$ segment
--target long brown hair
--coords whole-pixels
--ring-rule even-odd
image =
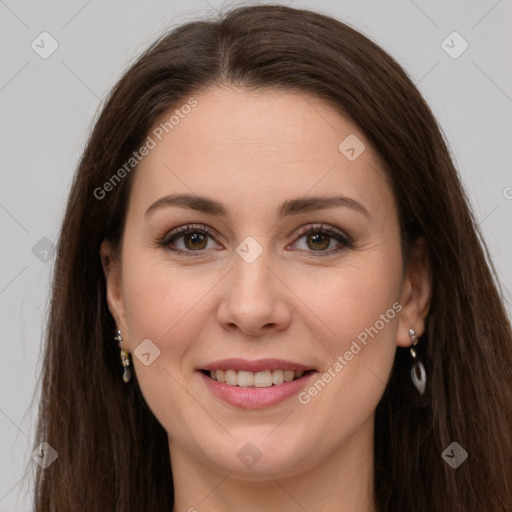
[[[499,291],[496,275],[440,130],[426,102],[396,61],[370,40],[342,22],[309,10],[263,5],[234,8],[216,19],[191,22],[176,28],[154,43],[127,71],[110,94],[96,122],[75,175],[59,240],[45,348],[36,446],[45,440],[59,453],[56,462],[36,474],[35,507],[36,512],[172,510],[173,490],[167,435],[145,403],[135,378],[127,386],[122,382],[118,348],[113,340],[115,325],[107,308],[105,282],[98,251],[103,238],[117,245],[122,235],[128,197],[136,167],[100,200],[94,192],[105,184],[144,142],[153,123],[164,112],[181,104],[210,85],[227,84],[256,89],[281,88],[322,98],[358,125],[381,157],[398,205],[404,248],[421,235],[425,237],[433,275],[432,299],[420,350],[429,377],[426,392],[421,398],[411,383],[409,351],[398,347],[390,380],[376,411],[374,498],[380,512],[478,511],[501,512],[512,507],[512,332]],[[454,441],[468,452],[469,458],[455,470],[440,455]]]

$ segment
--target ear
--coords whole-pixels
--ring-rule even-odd
[[[109,241],[103,240],[100,247],[100,256],[103,270],[106,282],[106,296],[108,308],[115,321],[117,327],[122,333],[127,334],[127,327],[125,311],[124,298],[122,290],[121,258],[114,249]],[[123,343],[124,348],[127,343]]]
[[[409,335],[409,330],[413,328],[418,338],[422,335],[425,329],[425,320],[429,310],[432,288],[432,278],[430,260],[427,249],[425,238],[422,236],[413,243],[410,250],[409,259],[402,288],[402,293],[400,303],[402,306],[399,317],[399,322],[397,336],[397,344],[403,347],[407,347],[411,345],[411,339]]]

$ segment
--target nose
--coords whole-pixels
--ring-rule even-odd
[[[278,277],[279,272],[275,265],[271,268],[271,261],[265,256],[265,251],[254,261],[249,263],[237,255],[235,255],[234,267],[223,282],[222,295],[217,314],[217,320],[224,329],[234,331],[238,330],[242,333],[249,336],[260,336],[284,330],[291,324],[290,290],[283,283],[284,279]]]

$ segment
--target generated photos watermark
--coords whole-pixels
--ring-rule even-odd
[[[160,123],[147,137],[144,143],[138,150],[133,152],[131,157],[101,186],[94,189],[93,194],[96,199],[101,200],[105,198],[108,193],[112,192],[115,188],[150,152],[153,149],[162,141],[164,136],[172,131],[192,110],[198,103],[196,99],[192,97],[178,109],[175,109],[167,121]]]
[[[298,395],[298,399],[301,404],[305,405],[309,404],[312,398],[318,395],[321,390],[338,375],[361,350],[369,342],[368,337],[373,339],[402,309],[402,305],[396,302],[385,313],[381,314],[378,320],[371,326],[365,329],[358,334],[357,339],[354,339],[349,349],[337,357],[335,361],[307,390],[302,392]]]

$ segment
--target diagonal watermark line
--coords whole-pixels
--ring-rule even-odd
[[[302,198],[306,197],[309,192],[321,181],[336,167],[336,164],[333,164],[328,171],[315,182],[302,196]],[[267,231],[267,234],[274,228],[277,223],[276,221]]]
[[[309,512],[290,492],[270,473],[267,470],[266,472],[274,481],[276,483],[287,493],[289,497],[299,505],[305,512]]]
[[[189,190],[192,194],[197,195],[174,171],[167,163],[162,164],[171,172],[172,172],[177,179]]]
[[[4,287],[1,291],[0,289],[0,295],[19,277],[28,267],[28,265],[27,265],[5,286]]]
[[[75,73],[65,62],[61,60],[61,62],[77,79],[94,95],[97,99],[101,101],[101,99],[92,88],[87,85],[80,77],[80,76]]]
[[[325,174],[318,179],[302,197],[304,197],[321,181],[336,167],[336,164],[333,164]]]
[[[295,409],[291,411],[272,429],[265,437],[265,438],[269,437],[289,416],[295,411]]]
[[[417,85],[423,81],[426,77],[427,76],[431,73],[432,70],[436,68],[439,63],[439,61],[438,61],[418,80],[416,81],[415,85]]]
[[[1,497],[0,498],[0,502],[8,496],[20,483],[21,482],[24,480],[25,476],[23,476]]]
[[[474,66],[494,85],[511,103],[512,101],[512,99],[497,85],[495,81],[486,74],[474,61],[471,61]]]
[[[0,413],[2,413],[5,418],[15,426],[17,430],[21,433],[28,439],[29,439],[29,436],[12,420],[0,407]]]
[[[231,267],[210,289],[185,313],[164,335],[165,338],[173,328],[174,329],[178,323],[182,321],[184,317],[188,315],[192,309],[193,309],[203,300],[206,295],[210,293],[213,288],[230,272],[232,271],[234,267]]]
[[[8,82],[3,85],[0,89],[0,92],[15,78],[22,72],[29,63],[30,62],[26,62],[22,67],[22,68],[17,71],[8,81]]]
[[[303,94],[299,93],[304,102],[305,101],[311,109],[315,111],[315,112],[336,134],[336,130],[335,129],[325,118],[304,96]]]
[[[269,271],[285,286],[292,292],[297,299],[301,301],[306,308],[328,329],[333,335],[337,335],[336,334],[308,305],[289,287],[269,266],[266,266]]]
[[[215,7],[207,0],[203,0],[215,11],[216,11],[216,13],[220,15],[220,11]]]
[[[471,28],[471,30],[475,28],[477,26],[494,10],[497,5],[501,3],[501,0],[497,0],[497,2],[480,18]]]
[[[230,477],[233,472],[231,471],[206,495],[201,501],[200,503],[204,502],[209,496],[215,492],[218,488],[226,479]]]
[[[387,383],[381,379],[378,375],[373,372],[374,371],[370,369],[372,368],[368,368],[369,371],[385,386],[387,385]]]
[[[70,19],[60,28],[63,29],[71,22],[71,21],[75,19],[89,3],[91,3],[92,0],[88,0]]]
[[[233,438],[232,434],[206,409],[196,398],[193,394],[180,383],[171,373],[168,369],[164,367],[163,369],[168,373],[170,377],[174,379],[177,384],[188,394],[189,394],[192,399],[215,421],[229,436]]]
[[[0,202],[0,208],[1,208],[18,224],[28,235],[29,233],[29,232],[18,220],[14,215],[12,215]]]
[[[499,206],[499,204],[494,207],[496,208],[494,208],[476,225],[479,226],[495,211]]]
[[[413,0],[409,0],[409,2],[415,6],[436,28],[440,29],[439,28],[439,26],[417,5]]]
[[[512,100],[497,84],[494,80],[490,77],[473,61],[471,61],[476,68],[496,87],[508,100],[512,102]]]
[[[0,3],[6,7],[28,30],[29,26],[6,4],[4,0],[0,0]]]
[[[197,193],[186,183],[181,179],[178,175],[168,164],[164,163],[163,165],[171,172],[172,172],[175,177],[193,194],[197,197]],[[226,224],[219,218],[216,219],[220,222],[227,228]]]

